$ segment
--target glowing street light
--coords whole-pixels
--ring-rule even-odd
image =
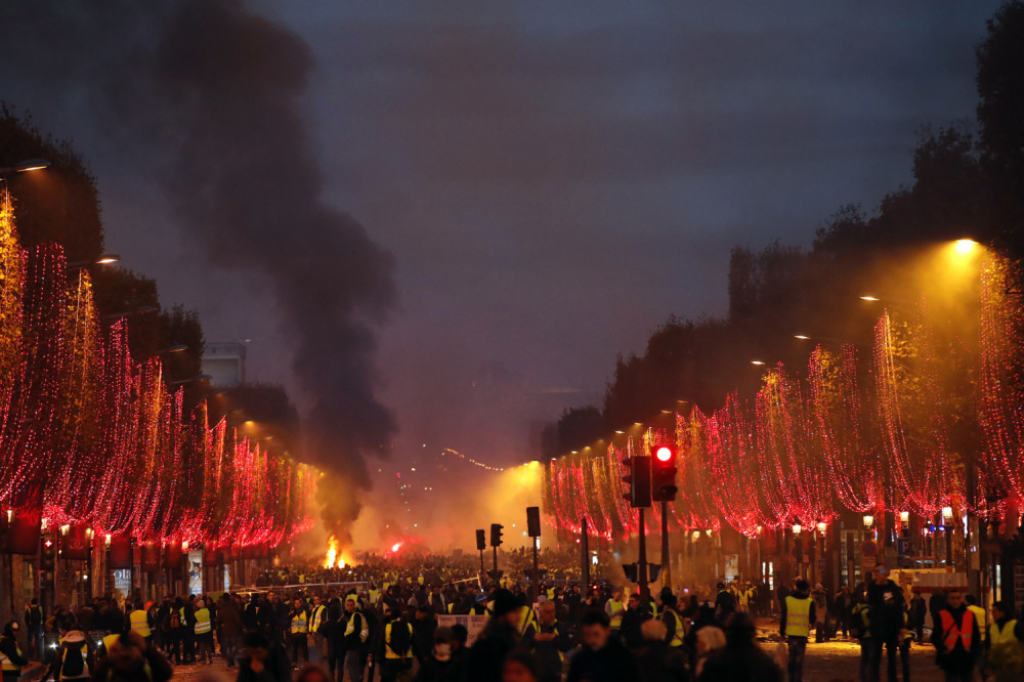
[[[802,526],[798,523],[794,524],[793,523],[792,529],[793,535],[798,536],[801,534],[802,530]]]
[[[978,243],[971,239],[966,238],[957,240],[954,244],[954,249],[957,254],[964,256],[968,255],[973,252],[978,245]]]
[[[766,363],[764,361],[758,360],[753,360],[752,359],[751,364],[757,366],[764,366]]]
[[[27,159],[19,162],[7,167],[0,168],[0,176],[4,176],[17,173],[46,169],[51,165],[49,161],[44,159]]]
[[[863,295],[859,297],[860,299],[865,301],[874,302],[880,301],[881,300],[877,297],[869,295]]]
[[[67,264],[67,270],[71,272],[83,269],[93,265],[107,265],[119,262],[121,257],[115,254],[104,254],[95,259],[71,262]]]
[[[797,334],[793,336],[795,337],[794,338],[801,340],[810,340],[811,337],[801,334]]]
[[[817,525],[817,529],[822,536],[826,535],[827,529],[827,523],[825,522],[819,522]]]
[[[874,516],[870,515],[864,515],[862,520],[865,528],[865,530],[871,530],[874,524]]]

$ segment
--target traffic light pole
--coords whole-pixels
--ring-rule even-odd
[[[535,536],[533,539],[533,561],[532,602],[536,602],[539,598],[540,591],[539,580],[538,549],[538,540]]]
[[[645,605],[649,602],[650,596],[648,581],[648,566],[646,552],[646,536],[644,507],[639,507],[639,542],[638,581],[640,593],[641,604]]]
[[[498,560],[497,553],[498,549],[496,545],[491,549],[493,549],[493,568],[495,575],[497,575],[498,567]],[[497,578],[495,578],[495,582],[497,582]]]
[[[661,550],[661,584],[670,588],[672,587],[671,565],[671,559],[669,543],[668,524],[668,501],[664,500],[661,503],[661,541],[662,545]]]
[[[484,561],[484,552],[481,548],[480,553],[480,573],[482,577],[485,574]]]

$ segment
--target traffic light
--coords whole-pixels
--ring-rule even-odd
[[[629,486],[625,499],[635,508],[651,506],[651,458],[646,456],[636,456],[638,457],[627,458],[623,463],[627,470],[627,475],[622,478]]]
[[[490,546],[495,548],[501,546],[502,542],[502,533],[503,525],[499,524],[491,524],[490,535]]]
[[[57,548],[53,540],[48,536],[44,536],[42,544],[40,571],[51,573],[55,571],[55,565]]]
[[[540,512],[539,507],[527,507],[526,511],[527,513],[528,536],[533,538],[540,537],[541,533]]]
[[[486,531],[482,529],[478,529],[476,532],[476,539],[477,549],[481,551],[485,550],[487,546],[486,541]]]
[[[675,449],[671,446],[662,444],[655,449],[652,465],[651,477],[652,499],[656,501],[674,501],[678,490],[676,483],[677,470]]]

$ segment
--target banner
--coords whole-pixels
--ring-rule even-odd
[[[126,535],[116,535],[112,536],[109,548],[109,559],[108,566],[112,569],[131,569],[132,563],[131,538]]]
[[[38,554],[41,540],[41,513],[37,511],[18,509],[11,516],[9,541],[4,550],[7,553],[33,556]]]
[[[142,550],[142,555],[141,566],[142,570],[148,573],[154,573],[160,570],[162,555],[160,543],[150,542],[143,545]]]
[[[76,525],[71,525],[67,534],[60,537],[60,546],[62,558],[70,560],[87,560],[89,557],[89,540],[86,531],[88,527],[84,524],[78,524]]]
[[[490,619],[489,615],[454,615],[442,614],[437,616],[438,626],[451,627],[456,624],[460,624],[467,628],[468,636],[465,646],[470,648],[483,631]]]

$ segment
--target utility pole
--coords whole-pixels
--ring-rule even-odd
[[[645,605],[649,603],[650,595],[648,581],[648,567],[646,549],[645,507],[639,507],[639,548],[638,571],[638,583],[640,592],[641,604]]]
[[[671,560],[668,527],[668,500],[662,500],[661,505],[661,518],[662,522],[661,526],[662,540],[661,552],[662,560],[661,570],[662,574],[661,581],[662,585],[667,587],[672,588]]]
[[[587,517],[583,517],[581,524],[581,579],[582,583],[581,588],[585,595],[590,583],[590,575],[588,527]]]

